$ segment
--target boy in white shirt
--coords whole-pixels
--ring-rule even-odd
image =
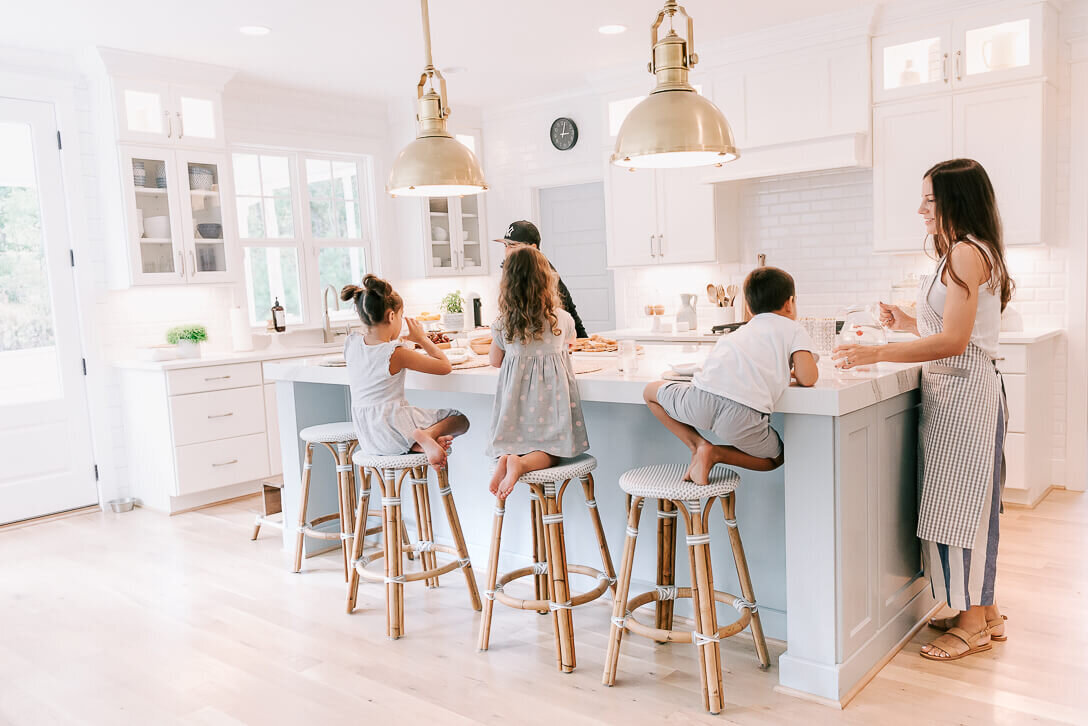
[[[773,470],[783,463],[783,448],[778,434],[770,425],[770,415],[775,404],[791,381],[791,373],[800,386],[813,386],[819,377],[812,339],[797,321],[794,280],[787,272],[773,267],[761,267],[750,273],[744,283],[745,300],[754,317],[734,332],[722,336],[691,383],[657,381],[646,386],[644,397],[653,414],[692,451],[692,460],[685,478],[706,486],[712,466],[720,463],[760,471]],[[724,443],[715,446],[701,436],[697,429],[713,431]]]

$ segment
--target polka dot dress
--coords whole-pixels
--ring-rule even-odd
[[[588,450],[589,444],[576,381],[567,345],[575,336],[575,326],[572,317],[565,311],[559,308],[556,313],[562,334],[558,336],[550,335],[526,345],[516,341],[505,341],[499,320],[491,325],[493,340],[506,352],[500,371],[494,406],[488,455],[494,457],[505,454],[520,455],[540,451],[559,457],[574,457]]]

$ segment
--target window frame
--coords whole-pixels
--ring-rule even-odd
[[[323,290],[320,286],[320,252],[327,248],[362,248],[366,271],[380,274],[380,265],[377,253],[376,194],[374,183],[374,161],[371,155],[329,152],[234,143],[229,149],[233,173],[233,154],[250,154],[288,157],[291,177],[292,214],[295,227],[294,238],[246,238],[239,235],[239,254],[241,258],[243,294],[248,309],[249,302],[249,271],[244,264],[244,250],[248,247],[293,247],[298,253],[301,297],[301,322],[294,326],[309,329],[323,327]],[[327,162],[346,162],[355,164],[358,186],[357,208],[360,238],[332,237],[316,237],[313,233],[310,192],[306,166],[308,160]],[[333,304],[330,310],[330,320],[338,322],[355,320],[355,313],[350,307],[337,311]],[[264,324],[253,325],[253,330],[264,330]]]

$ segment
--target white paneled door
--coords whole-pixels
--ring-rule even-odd
[[[74,284],[54,106],[46,103],[0,99],[0,344],[0,498],[0,525],[95,504],[97,497]]]
[[[607,268],[604,189],[601,182],[540,189],[539,207],[542,222],[541,235],[541,249],[556,268],[571,295],[584,326],[589,333],[615,329],[615,297],[613,272]]]

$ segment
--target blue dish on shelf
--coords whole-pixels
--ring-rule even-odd
[[[201,223],[196,226],[201,239],[222,239],[222,225],[219,223]]]

